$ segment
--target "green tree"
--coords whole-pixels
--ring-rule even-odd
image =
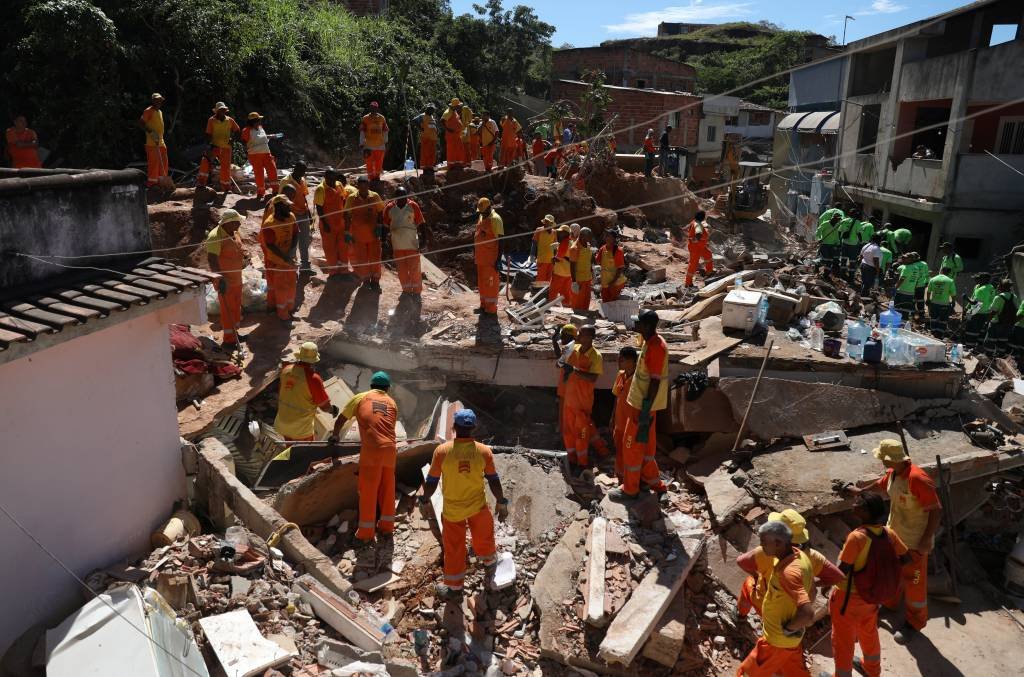
[[[604,72],[600,70],[591,70],[581,74],[581,79],[589,85],[586,91],[582,94],[580,99],[582,124],[581,134],[585,137],[590,137],[599,133],[605,125],[605,117],[608,107],[612,102],[612,98],[605,86],[606,82],[606,77]]]

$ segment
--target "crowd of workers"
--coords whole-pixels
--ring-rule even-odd
[[[925,322],[936,337],[952,339],[993,356],[1013,355],[1024,359],[1024,302],[1017,298],[1009,278],[993,282],[991,274],[984,272],[974,275],[975,285],[970,294],[962,294],[960,320],[957,331],[951,331],[949,320],[955,315],[957,300],[957,277],[964,271],[964,261],[950,242],[942,242],[938,249],[939,259],[931,267],[912,246],[913,233],[907,228],[894,228],[889,222],[879,227],[877,216],[864,219],[856,205],[845,212],[838,203],[820,215],[816,233],[819,249],[819,260],[826,270],[858,285],[860,296],[868,296],[875,289],[884,291],[904,317]]]

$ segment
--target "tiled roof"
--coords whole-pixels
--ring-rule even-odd
[[[67,328],[89,323],[101,322],[118,313],[199,288],[218,277],[210,272],[178,265],[161,258],[148,258],[121,272],[114,270],[100,270],[87,277],[75,277],[46,288],[27,288],[22,293],[4,294],[6,300],[0,301],[0,351],[4,351],[15,345],[34,341],[42,336],[59,333]]]

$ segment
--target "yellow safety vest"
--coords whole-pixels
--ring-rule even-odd
[[[279,392],[278,409],[273,427],[283,436],[297,439],[314,435],[314,419],[318,406],[313,401],[308,384],[304,368],[298,364],[290,364],[281,369]]]
[[[641,409],[643,402],[650,388],[651,376],[646,363],[646,355],[649,343],[645,342],[638,357],[636,370],[633,378],[627,400],[628,404],[637,409]],[[668,361],[667,346],[659,335],[658,338],[666,348],[665,360],[657,375],[660,379],[658,392],[654,397],[652,402],[651,411],[657,411],[667,408],[668,390]]]
[[[887,492],[891,502],[890,512],[887,526],[894,531],[909,548],[916,548],[927,526],[928,518],[928,512],[922,509],[920,503],[910,490],[908,477],[900,477],[893,473],[890,479]]]
[[[567,245],[566,257],[560,260],[555,260],[553,267],[553,275],[564,277],[570,277],[571,273],[570,262],[568,259],[568,247]],[[557,242],[552,243],[551,248],[553,258],[558,256],[558,251],[561,243]]]
[[[773,646],[781,648],[795,648],[801,644],[804,632],[794,636],[787,636],[782,629],[797,613],[797,604],[783,587],[779,578],[776,561],[767,579],[765,596],[762,607],[762,624],[764,638]],[[814,577],[811,560],[803,551],[797,551],[797,556],[802,575],[804,588],[810,597],[814,582]]]
[[[577,260],[575,261],[576,273],[576,282],[588,282],[592,280],[593,274],[592,270],[594,249],[589,246],[584,246],[576,245],[577,255]]]

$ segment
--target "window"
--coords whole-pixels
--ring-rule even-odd
[[[716,126],[707,126],[707,142],[716,142],[717,130]]]
[[[997,154],[1006,154],[1019,155],[1024,154],[1024,116],[1019,117],[1004,117],[1000,119],[1000,123],[996,150]]]
[[[976,259],[981,257],[983,240],[980,238],[962,237],[958,237],[953,240],[954,251],[966,259]]]
[[[988,46],[994,46],[1015,40],[1017,31],[1017,24],[994,24],[992,28]]]
[[[860,126],[856,153],[875,153],[875,147],[877,139],[881,109],[881,104],[870,104],[862,107],[860,121]]]
[[[678,129],[680,126],[680,111],[676,110],[669,114],[668,119],[668,124],[672,126],[674,129]]]
[[[728,126],[739,126],[739,116],[727,116],[724,123]]]
[[[639,78],[636,82],[636,87],[640,89],[642,89],[646,88],[646,80],[640,79]]]

